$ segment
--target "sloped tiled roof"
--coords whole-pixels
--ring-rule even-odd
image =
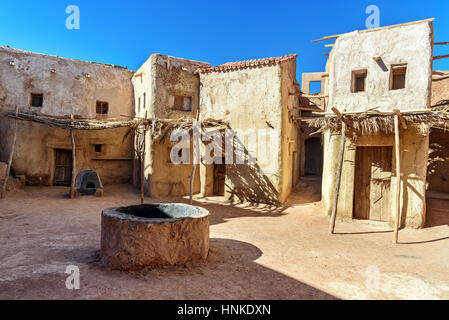
[[[261,59],[244,61],[232,62],[225,63],[225,64],[213,67],[200,68],[196,70],[196,73],[222,72],[254,67],[260,67],[279,64],[283,62],[289,61],[295,59],[297,56],[297,54],[292,54],[279,57],[274,57]]]

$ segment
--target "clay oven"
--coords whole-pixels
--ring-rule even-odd
[[[76,178],[75,187],[77,195],[93,195],[101,197],[103,196],[103,186],[97,172],[88,170],[90,171],[83,171],[78,174]]]

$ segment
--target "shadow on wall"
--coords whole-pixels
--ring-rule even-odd
[[[439,191],[444,192],[449,192],[449,144],[447,141],[447,135],[448,133],[438,129],[432,129],[430,136],[430,140],[429,149],[432,151],[429,153],[428,166],[427,177],[427,181],[429,184],[429,190]]]
[[[227,198],[232,202],[249,202],[253,204],[262,203],[276,205],[280,205],[279,198],[279,193],[268,177],[264,175],[261,168],[249,153],[246,147],[238,137],[234,137],[234,153],[236,157],[243,160],[244,164],[236,164],[226,165],[226,194]],[[250,159],[252,159],[251,163],[248,163]]]

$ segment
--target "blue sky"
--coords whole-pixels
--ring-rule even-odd
[[[364,0],[276,1],[213,1],[175,1],[129,0],[125,1],[45,0],[2,0],[0,4],[0,44],[31,51],[70,58],[123,65],[135,71],[153,52],[208,62],[216,65],[228,62],[298,53],[298,77],[303,72],[324,71],[326,58],[322,53],[330,51],[321,42],[312,44],[311,40],[327,35],[337,34],[365,28],[365,21],[368,16],[364,11],[369,4],[380,7],[380,25],[382,26],[435,17],[435,41],[449,41],[449,0],[408,1],[398,0]],[[73,4],[80,8],[80,30],[68,30],[65,26],[67,6]],[[449,59],[435,61],[434,70],[449,70]],[[449,53],[449,46],[438,46],[434,55]]]

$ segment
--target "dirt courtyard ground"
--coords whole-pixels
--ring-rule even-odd
[[[220,198],[196,199],[194,203],[211,211],[211,249],[208,261],[167,268],[132,272],[109,271],[101,267],[99,255],[100,237],[100,212],[105,208],[138,203],[139,196],[127,185],[106,187],[104,198],[84,197],[72,200],[66,198],[67,188],[54,187],[50,188],[27,187],[10,195],[0,202],[0,299],[449,299],[449,225],[442,222],[440,215],[434,226],[421,230],[404,230],[400,232],[401,245],[393,245],[391,227],[364,223],[337,223],[337,235],[327,235],[328,221],[321,213],[319,197],[311,193],[296,194],[291,198],[292,206],[276,209],[243,205],[232,206]],[[80,268],[81,290],[67,290],[65,269],[70,264]],[[187,202],[185,198],[173,199],[147,199],[148,202]],[[448,205],[439,203],[440,214],[449,216],[444,210]]]

